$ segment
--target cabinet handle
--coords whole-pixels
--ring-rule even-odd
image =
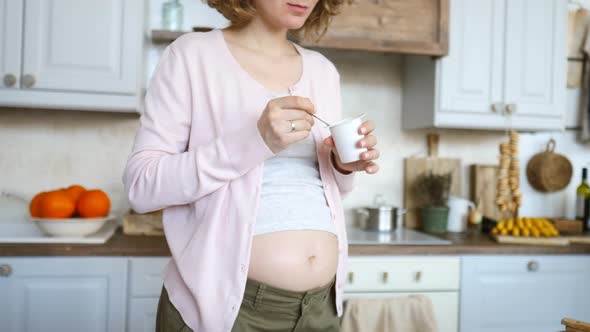
[[[10,265],[4,264],[2,265],[0,265],[0,276],[2,277],[6,277],[10,276],[12,272],[12,268]]]
[[[23,76],[22,81],[23,85],[27,88],[30,88],[34,86],[36,82],[36,80],[34,76],[30,74],[28,74]]]
[[[494,113],[501,113],[504,108],[504,104],[502,103],[496,103],[492,104],[491,108]]]
[[[516,113],[517,109],[517,105],[513,103],[510,103],[506,105],[505,113],[511,115],[515,113]]]
[[[421,281],[422,273],[421,271],[417,271],[415,274],[415,282],[419,282]]]
[[[15,85],[17,81],[16,76],[13,74],[6,74],[3,79],[4,83],[6,87],[11,87]]]
[[[352,284],[354,280],[354,276],[353,272],[349,272],[348,275],[348,280],[349,284]]]
[[[389,277],[389,273],[387,272],[383,272],[383,279],[382,277],[383,283],[388,283]]]
[[[529,261],[527,265],[527,270],[531,272],[536,272],[539,268],[539,264],[538,262],[533,260],[534,261]]]

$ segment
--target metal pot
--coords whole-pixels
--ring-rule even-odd
[[[361,229],[372,231],[386,232],[390,232],[403,227],[403,214],[406,212],[401,208],[395,207],[385,204],[381,196],[376,196],[374,207],[361,208],[356,210],[357,216]]]

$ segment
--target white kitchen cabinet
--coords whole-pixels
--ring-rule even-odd
[[[413,294],[423,295],[431,299],[435,315],[440,332],[458,332],[459,308],[460,271],[460,257],[428,257],[412,256],[408,257],[390,256],[351,256],[349,260],[347,281],[344,290],[344,298],[362,297],[375,298],[407,296]]]
[[[21,63],[22,33],[23,16],[24,0],[0,0],[0,40],[2,41],[0,44],[0,77],[3,79],[0,82],[0,90],[9,89],[16,89],[19,83]]]
[[[0,276],[0,294],[2,294],[3,304],[0,308],[1,331],[12,332],[28,331],[93,332],[124,331],[126,316],[125,306],[127,297],[127,259],[121,258],[0,258],[0,265],[4,266],[4,276]],[[11,273],[6,273],[8,268]]]
[[[556,121],[561,127],[554,129],[562,129],[565,125],[567,48],[565,44],[567,33],[567,1],[555,0],[507,0],[506,21],[504,101],[509,105],[513,105],[515,118],[547,119],[551,121]]]
[[[139,107],[142,69],[145,11],[144,0],[25,0],[24,10],[18,10],[18,5],[13,4],[10,11],[11,19],[5,26],[12,30],[16,28],[24,33],[8,40],[13,44],[22,44],[22,55],[17,55],[12,51],[13,47],[4,47],[0,58],[11,59],[13,63],[22,61],[22,65],[13,66],[12,72],[18,77],[18,84],[8,91],[4,89],[0,90],[0,105],[51,108],[64,108],[118,111],[136,111]],[[10,0],[1,0],[5,8]],[[24,20],[24,25],[19,29],[17,24]],[[14,47],[20,51],[21,47]]]
[[[168,257],[135,257],[129,259],[129,290],[128,313],[129,311],[128,327],[127,331],[132,332],[150,332],[155,331],[157,307],[163,284],[163,271],[170,258]]]
[[[570,317],[590,322],[590,257],[586,256],[465,256],[462,261],[461,312],[460,331],[471,332],[485,331],[490,332],[520,332],[555,331],[562,330],[561,318]]]
[[[508,128],[527,130],[562,130],[565,124],[566,90],[566,50],[567,0],[562,0],[450,0],[450,44],[448,56],[436,59],[420,56],[405,56],[403,84],[403,103],[402,124],[405,129],[427,128],[432,127],[501,130]]]
[[[127,331],[132,332],[152,332],[156,331],[156,320],[159,297],[151,297],[147,298],[133,298],[129,300],[129,308],[128,321],[129,323]]]

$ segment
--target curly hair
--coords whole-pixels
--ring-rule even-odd
[[[301,29],[291,32],[300,37],[303,32],[303,37],[318,40],[325,34],[332,17],[338,14],[342,4],[352,0],[319,0],[312,12]],[[254,0],[203,0],[211,7],[217,10],[227,19],[231,22],[231,26],[240,28],[247,25],[256,14],[256,9],[254,4]]]

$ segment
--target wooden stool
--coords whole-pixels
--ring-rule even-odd
[[[585,322],[577,320],[570,318],[564,318],[561,320],[561,324],[565,325],[566,329],[562,332],[590,332],[590,323]]]

